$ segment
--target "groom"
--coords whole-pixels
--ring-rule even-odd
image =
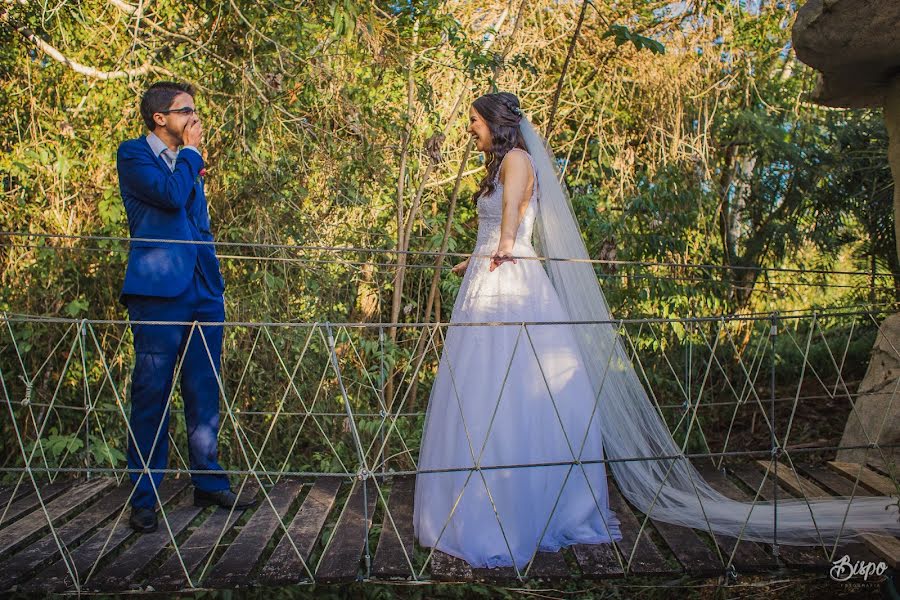
[[[131,243],[121,300],[127,307],[133,330],[135,357],[127,461],[134,489],[130,525],[137,532],[153,532],[157,527],[155,490],[161,483],[168,456],[168,402],[177,365],[181,358],[181,383],[195,505],[246,508],[256,502],[237,498],[217,460],[219,384],[218,380],[223,331],[222,325],[206,325],[192,330],[189,324],[140,324],[135,321],[159,321],[220,323],[224,321],[223,282],[213,245],[193,242],[213,242],[204,190],[204,161],[198,149],[202,141],[202,127],[194,105],[194,88],[185,83],[157,82],[148,88],[141,99],[140,112],[149,134],[120,144],[117,155],[119,183],[132,239]]]

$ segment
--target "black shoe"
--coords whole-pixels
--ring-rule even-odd
[[[153,509],[142,507],[133,507],[129,521],[131,528],[138,533],[150,533],[157,530],[157,518],[156,513]]]
[[[204,491],[194,487],[194,506],[203,507],[214,505],[231,509],[233,506],[235,510],[242,510],[253,506],[257,504],[256,498],[247,498],[243,497],[239,498],[233,491],[229,489],[212,492]]]

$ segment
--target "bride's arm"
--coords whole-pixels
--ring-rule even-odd
[[[501,232],[498,248],[494,255],[490,267],[491,272],[504,262],[509,261],[516,262],[511,257],[518,228],[527,206],[527,189],[530,170],[530,164],[528,158],[521,152],[510,151],[505,158],[501,169],[500,178],[503,184]]]

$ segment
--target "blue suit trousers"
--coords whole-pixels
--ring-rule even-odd
[[[133,324],[135,359],[132,384],[129,443],[127,459],[132,481],[137,486],[131,502],[133,506],[153,508],[157,501],[156,492],[164,476],[157,470],[166,468],[168,459],[169,400],[176,368],[181,357],[180,378],[188,440],[191,471],[223,471],[217,459],[217,439],[219,427],[219,385],[217,379],[220,369],[223,329],[221,325],[198,326],[192,330],[192,325]],[[222,323],[225,318],[223,296],[212,291],[200,273],[195,271],[191,282],[181,294],[173,298],[152,297],[129,294],[124,297],[131,321],[169,321]],[[191,474],[194,487],[206,491],[216,491],[230,488],[225,473]],[[146,461],[150,476],[145,473],[142,458]]]

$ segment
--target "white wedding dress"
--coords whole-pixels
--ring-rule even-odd
[[[419,458],[414,507],[415,534],[421,544],[462,559],[476,567],[516,566],[522,570],[537,550],[552,551],[576,543],[606,543],[621,539],[618,520],[609,507],[604,464],[577,465],[574,460],[595,461],[603,458],[600,414],[575,336],[567,314],[540,260],[507,261],[490,273],[490,258],[471,258],[455,302],[427,411]],[[499,243],[503,187],[498,178],[494,192],[478,199],[478,236],[473,255],[491,256]],[[517,233],[513,256],[535,257],[531,234],[540,209],[537,176],[532,195]],[[452,326],[458,323],[508,322],[501,326]],[[562,463],[557,465],[495,469],[490,467],[537,464]],[[558,324],[522,326],[522,322],[554,322]]]

